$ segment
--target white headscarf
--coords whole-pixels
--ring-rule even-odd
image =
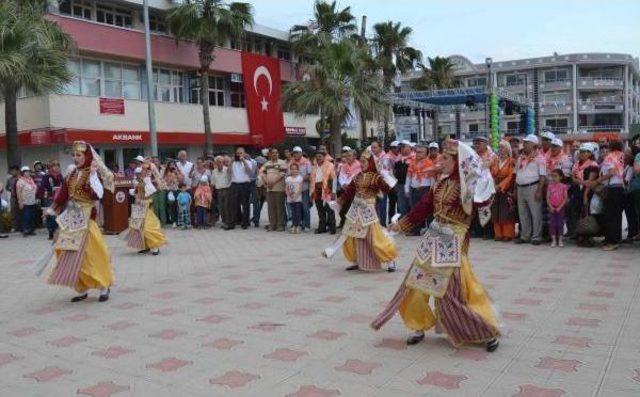
[[[466,214],[471,215],[474,203],[483,203],[488,202],[495,193],[495,188],[493,179],[488,168],[484,167],[482,160],[472,148],[464,143],[457,141],[458,170],[460,179],[462,207]],[[481,215],[481,220],[487,214],[483,214],[479,211],[486,212],[487,207],[483,207],[478,211]]]

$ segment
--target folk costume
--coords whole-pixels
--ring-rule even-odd
[[[161,227],[160,221],[151,207],[153,204],[153,194],[157,191],[151,178],[157,174],[153,170],[154,166],[150,163],[144,162],[136,174],[135,187],[130,190],[130,194],[135,197],[135,202],[132,206],[129,222],[128,246],[132,248],[137,249],[139,253],[147,253],[151,251],[154,256],[159,254],[159,248],[166,244],[166,239]]]
[[[97,223],[97,203],[103,196],[105,188],[110,191],[114,190],[113,174],[105,165],[92,146],[85,142],[78,141],[74,143],[72,148],[73,154],[82,153],[84,157],[84,163],[72,169],[65,179],[60,189],[54,198],[52,206],[47,210],[47,215],[53,216],[60,212],[56,220],[59,226],[54,242],[54,250],[56,257],[56,264],[48,279],[49,284],[67,286],[75,289],[80,295],[73,298],[72,303],[88,298],[87,289],[100,289],[99,302],[108,300],[111,286],[114,280],[109,250]]]
[[[485,206],[478,209],[481,221],[485,222],[489,220],[487,205],[495,191],[493,181],[487,169],[482,164],[480,157],[468,146],[460,142],[451,141],[447,151],[457,164],[451,173],[442,177],[414,209],[400,220],[398,224],[402,231],[408,232],[430,215],[434,215],[434,220],[418,245],[415,258],[402,284],[387,307],[370,325],[377,331],[398,311],[407,327],[417,332],[407,340],[407,344],[416,344],[424,339],[424,331],[434,327],[445,332],[453,345],[458,346],[468,343],[487,343],[487,351],[494,351],[498,345],[497,339],[499,335],[497,317],[488,294],[475,276],[468,256],[469,242],[469,228],[476,208],[480,205]],[[430,308],[429,297],[434,297],[435,312]]]
[[[346,219],[341,236],[333,246],[322,252],[325,257],[331,257],[341,245],[346,259],[354,264],[350,266],[345,270],[377,271],[382,270],[382,264],[387,262],[387,270],[391,272],[395,271],[395,260],[397,256],[397,250],[394,242],[380,224],[375,206],[376,198],[379,193],[387,193],[394,187],[397,182],[386,169],[378,172],[373,155],[367,150],[361,155],[361,163],[367,165],[344,189],[343,193],[336,202],[331,202],[330,205],[334,210],[339,211],[340,207],[350,202],[351,206],[346,215]]]
[[[496,192],[493,202],[492,209],[492,219],[494,231],[494,239],[497,241],[512,241],[515,237],[515,221],[516,203],[514,190],[515,186],[514,169],[515,171],[515,161],[512,156],[510,143],[503,140],[498,144],[508,150],[508,156],[505,158],[498,156],[494,159],[490,169],[495,184]]]

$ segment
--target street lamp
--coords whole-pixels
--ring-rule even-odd
[[[151,45],[149,17],[149,9],[148,0],[144,0],[143,5],[143,16],[145,28],[145,55],[147,84],[147,98],[148,110],[149,130],[151,154],[153,156],[158,156],[158,147],[156,126],[154,102],[153,90],[152,68]]]
[[[490,121],[490,94],[492,91],[493,86],[492,82],[492,78],[491,67],[493,61],[491,57],[488,57],[484,60],[487,67],[487,98],[485,104],[485,112],[486,130],[486,134],[489,135],[491,126]]]

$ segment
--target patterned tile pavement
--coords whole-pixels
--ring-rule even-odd
[[[378,333],[369,330],[368,324],[394,292],[411,257],[416,238],[398,238],[402,258],[398,274],[345,273],[341,254],[330,263],[319,257],[319,251],[332,240],[332,236],[292,235],[254,230],[226,232],[217,229],[206,231],[167,231],[171,243],[159,257],[140,256],[127,250],[122,241],[109,236],[117,280],[110,302],[98,304],[95,295],[85,302],[70,304],[71,291],[50,286],[33,275],[34,261],[49,248],[42,235],[27,239],[15,236],[0,242],[0,396],[90,396],[95,397],[124,396],[376,396],[640,396],[640,304],[638,300],[640,277],[640,247],[625,246],[612,254],[595,249],[533,247],[473,240],[470,254],[478,276],[487,285],[502,315],[504,337],[499,351],[491,355],[478,347],[453,348],[442,338],[430,334],[425,343],[409,348],[403,343],[407,333],[397,317]]]

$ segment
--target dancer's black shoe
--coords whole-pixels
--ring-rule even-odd
[[[74,297],[71,300],[71,302],[79,302],[84,300],[87,299],[88,295],[89,294],[85,293],[84,294]]]

